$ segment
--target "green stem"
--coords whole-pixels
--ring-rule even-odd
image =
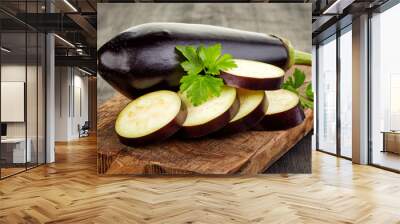
[[[284,68],[285,68],[285,70],[289,69],[291,66],[295,64],[300,65],[311,65],[312,63],[312,55],[309,53],[308,53],[294,49],[290,42],[286,39],[282,38],[280,38],[283,43],[287,49],[289,55],[288,60]]]
[[[304,51],[295,50],[294,55],[294,64],[299,65],[311,65],[312,63],[312,55],[310,53],[302,52]]]

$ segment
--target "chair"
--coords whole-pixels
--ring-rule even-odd
[[[89,121],[85,121],[85,122],[81,127],[78,123],[78,128],[79,138],[84,137],[85,137],[89,136],[89,132],[90,126]]]

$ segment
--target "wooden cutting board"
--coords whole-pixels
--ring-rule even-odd
[[[173,138],[161,143],[137,148],[129,147],[120,144],[117,136],[114,131],[114,124],[116,116],[129,101],[126,97],[118,94],[107,101],[98,108],[98,170],[99,174],[131,174],[137,175],[154,174],[156,175],[163,174],[254,174],[261,173],[281,157],[308,133],[313,129],[313,114],[312,110],[305,110],[306,117],[305,121],[301,124],[289,130],[268,132],[266,131],[248,131],[221,138],[209,137],[202,139],[188,140]]]

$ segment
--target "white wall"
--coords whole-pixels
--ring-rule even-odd
[[[73,119],[71,121],[71,125],[72,129],[71,131],[71,135],[75,138],[79,137],[78,128],[78,124],[83,125],[85,121],[88,121],[88,79],[86,76],[76,75],[76,73],[75,72],[74,79],[74,90],[72,98],[74,99],[74,108],[72,108]],[[78,73],[81,74],[83,73]]]
[[[32,76],[36,77],[36,66],[28,66],[16,64],[6,64],[1,66],[1,81],[11,81],[26,82],[25,78],[26,72],[26,68],[28,73],[27,99],[27,104],[28,138],[30,133],[34,133],[36,138],[36,122],[37,118],[36,109],[37,105],[36,90],[36,79]],[[8,137],[25,137],[25,122],[7,122],[7,133]],[[0,108],[3,110],[7,110],[7,108]],[[30,131],[31,127],[34,131]]]
[[[55,141],[67,141],[79,138],[78,128],[78,124],[83,125],[88,119],[88,78],[81,72],[78,69],[70,67],[56,67],[56,80],[55,87],[56,85],[55,98]]]
[[[56,67],[55,70],[55,141],[68,141],[68,128],[69,106],[68,102],[69,98],[68,94],[69,90],[68,91],[70,80],[69,73],[69,69],[66,67]]]

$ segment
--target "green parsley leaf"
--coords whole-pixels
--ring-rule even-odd
[[[220,57],[221,53],[221,44],[215,44],[215,45],[208,47],[200,46],[198,52],[198,54],[203,63],[206,68],[208,68],[214,65],[218,58]]]
[[[208,47],[202,45],[197,48],[193,46],[176,46],[176,49],[185,57],[186,61],[181,62],[181,66],[187,74],[180,79],[180,91],[185,92],[195,107],[208,100],[210,97],[219,96],[223,85],[223,79],[214,76],[219,75],[221,70],[228,70],[237,66],[234,61],[231,55],[227,54],[221,55],[222,49],[222,45],[218,43]]]
[[[305,93],[307,97],[311,100],[314,100],[314,92],[313,92],[311,83],[309,83],[306,88]]]
[[[216,65],[219,69],[220,70],[228,70],[234,68],[238,67],[237,66],[234,61],[232,55],[228,54],[224,54],[217,60]]]
[[[303,108],[308,108],[313,109],[314,104],[313,101],[306,98],[302,96],[300,96],[300,102]]]
[[[195,107],[205,102],[209,98],[215,96],[219,96],[221,92],[221,89],[224,84],[221,78],[214,77],[210,75],[186,75],[182,77],[181,82],[180,90],[185,93],[188,98]]]
[[[202,62],[198,55],[197,56],[197,51],[195,47],[193,46],[176,46],[176,49],[181,52],[181,54],[188,60],[183,62],[182,61],[181,65],[185,72],[186,72],[191,75],[197,74],[201,72],[202,71],[204,67]]]
[[[302,86],[305,80],[305,76],[304,72],[299,69],[296,68],[293,74],[294,79],[294,83],[292,80],[293,86],[293,87],[297,89],[298,88]]]
[[[199,58],[197,54],[197,49],[193,46],[183,46],[179,45],[175,47],[189,62],[193,63],[199,61]]]
[[[298,96],[299,94],[300,93],[296,90],[298,89],[296,89],[292,86],[288,86],[283,89],[286,89],[292,92],[297,94]]]
[[[181,66],[187,74],[192,75],[196,75],[202,71],[203,69],[202,65],[200,64],[192,63],[188,61],[185,61],[181,63]]]
[[[288,86],[294,86],[294,84],[293,77],[289,76],[291,77],[288,77],[288,79],[286,83],[283,84],[286,84]]]
[[[313,92],[311,83],[308,84],[305,88],[301,88],[304,84],[305,80],[305,76],[304,72],[299,69],[296,68],[292,76],[288,77],[286,81],[282,84],[282,88],[290,91],[296,93],[299,97],[301,106],[304,108],[309,108],[313,109],[314,104],[313,102],[314,98],[314,94]]]

